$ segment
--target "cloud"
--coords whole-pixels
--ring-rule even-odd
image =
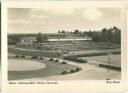
[[[36,24],[34,25],[39,24],[45,25],[46,24],[48,24],[44,21],[40,21],[42,20],[39,21],[37,21],[35,20],[36,21],[30,20],[9,20],[9,22],[8,20],[9,24],[22,24],[27,25]]]
[[[92,20],[96,20],[102,17],[103,16],[102,12],[101,12],[98,10],[94,8],[86,8],[83,13],[84,18],[94,21]]]
[[[24,20],[10,20],[7,22],[14,24],[30,24],[31,22],[32,21]]]
[[[43,15],[32,14],[31,17],[31,18],[38,19],[45,19],[47,17]]]
[[[29,17],[31,17],[31,19],[40,19],[38,20],[43,19],[47,18],[47,17],[42,9],[31,9],[29,13]]]
[[[33,14],[39,16],[43,16],[47,14],[51,14],[56,16],[57,15],[69,15],[73,13],[74,12],[74,8],[73,7],[69,7],[55,6],[57,7],[53,6],[55,7],[45,7],[37,9],[31,9],[30,13],[33,15]]]
[[[50,13],[56,16],[61,15],[70,15],[74,13],[74,8],[64,7],[57,7],[51,8],[53,7],[49,8],[44,8],[45,11],[50,12],[52,12]]]
[[[35,8],[27,8],[19,9],[21,8],[12,9],[14,8],[9,9],[9,15],[8,19],[9,23],[9,31],[15,32],[19,31],[20,32],[42,32],[40,31],[47,32],[57,32],[57,31],[62,29],[68,31],[72,31],[75,29],[79,29],[84,31],[86,30],[97,29],[110,26],[116,25],[116,26],[120,25],[120,12],[119,8],[103,8],[83,7],[79,7],[73,6],[75,7],[69,6],[47,6],[49,7]]]

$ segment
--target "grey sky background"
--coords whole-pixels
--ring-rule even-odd
[[[36,33],[40,32],[45,33],[55,33],[59,31],[60,30],[70,31],[74,31],[76,29],[83,31],[94,30],[99,30],[106,27],[106,28],[110,28],[111,27],[116,26],[120,28],[121,17],[121,13],[120,8],[91,8],[93,7],[88,8],[82,7],[84,8],[76,7],[57,7],[53,6],[55,7],[36,8],[9,8],[8,11],[8,32],[11,33]]]

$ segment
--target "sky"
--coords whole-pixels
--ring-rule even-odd
[[[56,33],[60,30],[71,31],[75,31],[73,30],[77,29],[81,31],[96,30],[98,31],[102,29],[103,28],[109,28],[114,26],[118,26],[116,27],[120,28],[121,17],[120,12],[121,14],[120,8],[101,8],[87,7],[89,8],[83,7],[69,7],[59,6],[55,6],[53,7],[35,8],[9,8],[8,11],[8,33],[40,33],[38,32],[45,33]]]

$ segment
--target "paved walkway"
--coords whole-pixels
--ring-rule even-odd
[[[119,71],[114,70],[110,70],[109,73],[107,69],[103,68],[93,65],[85,63],[79,63],[70,61],[69,63],[73,65],[79,66],[83,69],[81,71],[74,73],[65,75],[61,75],[51,76],[39,78],[32,78],[28,80],[99,80],[114,79],[119,79],[117,80],[121,79],[121,72]],[[59,59],[62,61],[64,60]]]

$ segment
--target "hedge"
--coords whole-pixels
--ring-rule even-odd
[[[103,67],[112,69],[117,70],[121,70],[121,67],[118,67],[109,65],[103,64],[99,64],[99,67]]]
[[[77,57],[70,56],[68,57],[64,57],[64,59],[73,61],[81,63],[87,63],[87,60],[78,59]]]

